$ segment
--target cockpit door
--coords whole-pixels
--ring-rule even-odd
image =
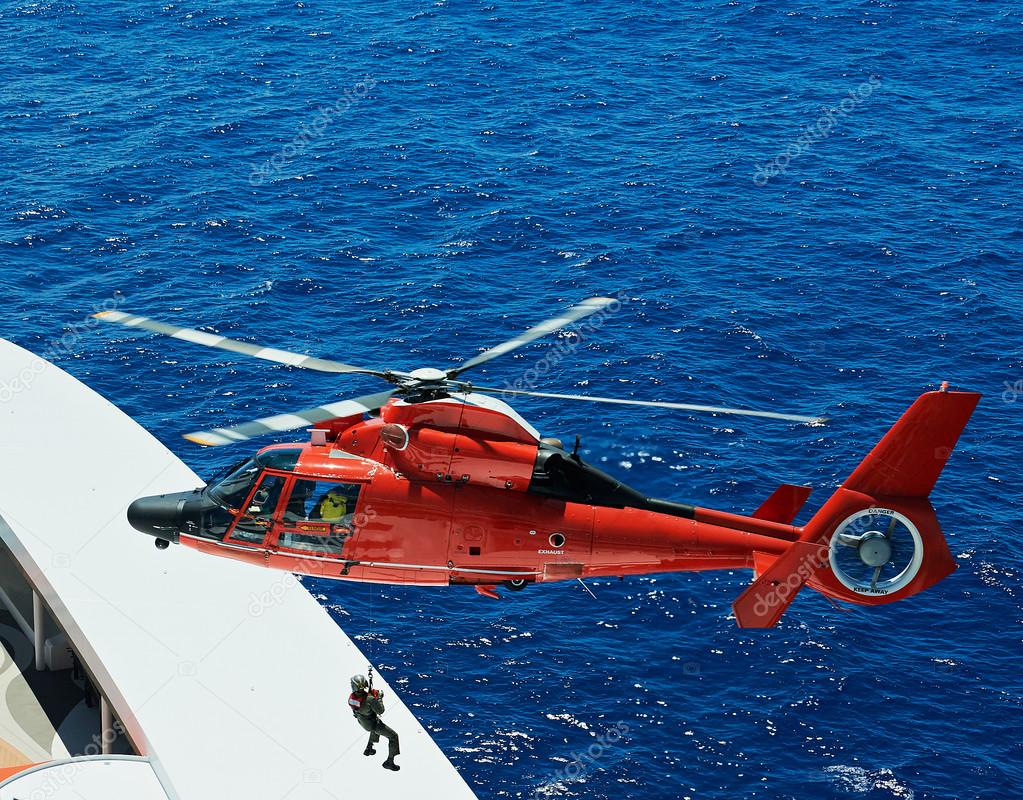
[[[226,537],[227,542],[242,545],[256,549],[262,548],[271,529],[275,513],[281,498],[286,479],[284,476],[266,473],[256,484],[238,514]]]
[[[341,559],[346,541],[354,534],[357,515],[356,510],[363,484],[357,483],[295,476],[288,499],[282,512],[282,521],[275,529],[275,534],[271,542],[271,549],[282,554],[301,555]]]

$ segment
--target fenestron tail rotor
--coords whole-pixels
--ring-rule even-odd
[[[395,385],[393,390],[297,411],[270,416],[233,426],[186,434],[188,440],[207,446],[217,446],[239,442],[261,435],[303,428],[331,419],[377,410],[396,395],[412,403],[471,392],[662,408],[710,413],[739,415],[813,424],[823,423],[826,418],[765,411],[662,401],[654,401],[479,387],[459,378],[462,373],[602,311],[608,310],[621,301],[610,297],[594,297],[577,304],[560,315],[547,320],[517,336],[482,352],[458,366],[446,370],[422,368],[411,371],[368,368],[231,339],[219,335],[159,322],[150,318],[118,311],[107,311],[94,315],[97,319],[131,328],[146,330],[197,344],[287,365],[331,373],[373,375]]]
[[[856,592],[886,594],[899,590],[909,583],[915,576],[923,557],[923,543],[916,527],[906,516],[885,508],[869,508],[852,515],[839,525],[832,537],[829,558],[832,570],[842,584]]]

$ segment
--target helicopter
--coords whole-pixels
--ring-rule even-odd
[[[303,575],[342,580],[417,586],[467,585],[490,599],[543,583],[684,571],[753,569],[754,579],[731,606],[739,627],[773,627],[805,585],[834,600],[869,606],[903,600],[939,582],[957,568],[928,497],[982,395],[942,388],[922,393],[803,527],[792,524],[812,489],[782,483],[750,516],[649,497],[589,463],[556,437],[545,437],[501,398],[518,396],[760,417],[810,425],[825,424],[824,417],[682,403],[555,393],[475,385],[462,376],[469,370],[615,306],[617,298],[593,297],[454,367],[402,370],[367,368],[244,342],[112,309],[95,315],[99,320],[282,364],[330,373],[374,376],[393,385],[390,390],[185,436],[204,447],[236,444],[264,434],[307,429],[306,442],[268,445],[233,465],[203,487],[134,500],[126,512],[132,528],[154,537],[157,548],[181,545],[209,554]]]

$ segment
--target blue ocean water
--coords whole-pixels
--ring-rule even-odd
[[[738,631],[728,609],[750,575],[718,573],[593,582],[594,600],[575,583],[538,587],[493,603],[466,589],[425,590],[308,582],[309,587],[401,691],[481,798],[1011,798],[1023,783],[1023,729],[1020,428],[1023,411],[1023,133],[1023,9],[1018,4],[938,2],[437,2],[74,3],[0,2],[0,285],[4,302],[0,335],[47,354],[149,427],[202,475],[239,456],[190,446],[179,433],[377,390],[371,381],[303,372],[85,323],[104,304],[304,352],[395,368],[453,364],[588,295],[622,292],[628,302],[539,383],[541,389],[829,414],[827,427],[527,400],[515,405],[548,435],[582,436],[584,456],[652,495],[748,513],[781,481],[812,484],[814,509],[919,392],[945,380],[986,394],[933,496],[960,570],[913,602],[843,612],[807,591],[773,631]],[[478,372],[491,383],[514,382],[553,352],[541,341]]]

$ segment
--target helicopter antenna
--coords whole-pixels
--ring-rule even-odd
[[[582,578],[576,578],[580,584],[591,597],[595,600],[597,599],[596,595],[593,592],[589,587],[583,580]]]

